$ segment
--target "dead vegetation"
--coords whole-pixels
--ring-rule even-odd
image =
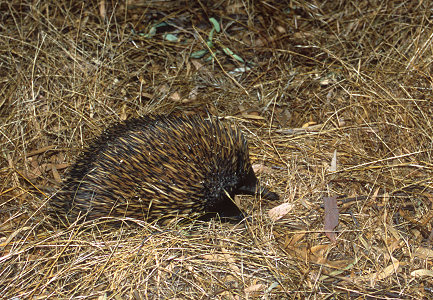
[[[294,1],[248,2],[235,0],[214,2],[148,1],[108,2],[0,1],[0,177],[0,299],[47,298],[186,299],[209,298],[236,299],[322,298],[409,299],[433,298],[432,267],[433,170],[432,159],[433,132],[432,121],[432,20],[433,4],[428,1]],[[53,227],[44,211],[48,197],[56,189],[66,169],[85,145],[111,122],[150,113],[209,113],[235,120],[249,137],[253,162],[263,181],[280,194],[281,200],[277,203],[241,196],[240,204],[252,217],[251,222],[235,226],[215,221],[163,228],[138,221],[123,223],[122,227],[110,228],[81,224],[66,229]],[[335,243],[324,232],[324,196],[336,200],[340,211]],[[285,202],[285,210],[279,220],[273,220],[267,211]]]

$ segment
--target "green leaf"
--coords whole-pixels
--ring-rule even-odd
[[[154,26],[150,28],[149,33],[145,34],[144,37],[149,38],[153,37],[156,33],[156,26]]]
[[[192,53],[191,53],[190,57],[193,58],[202,58],[208,51],[204,49],[202,50],[196,51]]]
[[[224,53],[225,53],[230,56],[233,56],[234,52],[228,48],[226,47],[224,48],[223,49]]]
[[[212,17],[213,18],[209,18],[209,20],[212,24],[214,29],[219,33],[221,29],[220,26],[219,22],[214,18]]]
[[[213,47],[212,38],[213,40],[213,33],[216,31],[214,30],[216,29],[212,28],[209,34],[209,36],[207,42],[208,47]]]
[[[178,41],[178,37],[176,35],[172,34],[164,34],[164,36],[163,36],[165,40],[172,42],[176,42]]]
[[[165,26],[166,26],[170,25],[165,22],[162,22],[154,26],[157,28]]]
[[[233,54],[233,58],[243,63],[244,63],[244,60],[239,56],[235,54]]]
[[[234,53],[233,51],[226,47],[224,48],[223,49],[224,53],[226,53],[228,55],[241,62],[244,63],[244,60],[239,56],[235,54]]]

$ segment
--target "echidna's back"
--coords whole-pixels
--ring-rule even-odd
[[[257,182],[250,164],[246,139],[238,129],[214,119],[206,120],[200,117],[175,117],[147,116],[115,124],[103,132],[83,153],[71,168],[62,188],[52,199],[52,205],[60,215],[66,212],[67,220],[72,221],[81,216],[91,219],[107,216],[126,217],[149,220],[174,216],[194,218],[206,213],[218,213],[225,217],[242,213],[229,199],[241,191],[252,192]]]

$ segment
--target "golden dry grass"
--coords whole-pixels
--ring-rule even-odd
[[[433,173],[432,76],[433,3],[409,1],[286,1],[249,2],[235,0],[212,2],[145,1],[101,2],[0,1],[0,150],[0,299],[49,298],[217,299],[288,298],[433,299],[432,264]],[[261,179],[282,196],[278,203],[240,196],[240,204],[252,217],[251,222],[237,225],[212,222],[158,227],[138,221],[125,223],[119,228],[98,227],[87,224],[63,228],[53,227],[44,211],[48,196],[57,188],[66,169],[85,145],[111,122],[149,113],[205,113],[234,119],[250,139],[252,161],[261,171]],[[323,232],[323,196],[338,196],[340,212],[336,243],[332,243]],[[268,214],[269,208],[288,202],[294,206],[282,219],[273,222]],[[222,27],[220,32],[214,32],[211,49],[205,43],[212,29],[210,17],[217,19]],[[211,50],[215,59],[192,59],[191,54],[201,50]],[[337,172],[329,171],[336,150]]]

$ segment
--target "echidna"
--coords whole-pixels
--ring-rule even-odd
[[[264,197],[270,199],[278,199],[278,195],[259,185],[250,162],[247,141],[239,129],[223,123],[216,118],[204,119],[200,117],[179,117],[146,116],[117,123],[109,127],[85,150],[71,169],[61,188],[52,198],[51,203],[57,213],[65,215],[68,221],[73,221],[83,215],[88,220],[106,216],[123,217],[130,217],[143,220],[167,219],[177,216],[189,218],[201,218],[206,219],[217,214],[223,218],[242,216],[242,212],[233,202],[234,195],[259,193]]]

